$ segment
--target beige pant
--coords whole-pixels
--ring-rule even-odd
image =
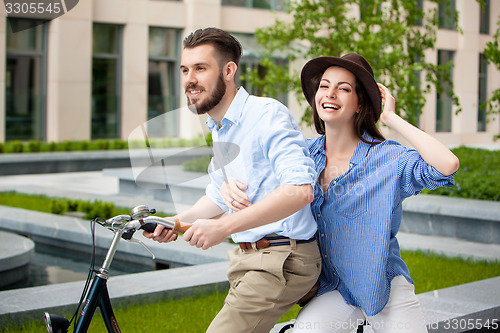
[[[255,332],[268,333],[279,319],[285,313],[304,295],[309,291],[317,280],[321,270],[321,259],[316,241],[302,244],[295,244],[290,245],[274,246],[258,250],[254,249],[244,250],[236,248],[228,252],[230,263],[228,274],[230,289],[223,307],[211,324],[206,332],[215,333],[240,332],[242,333]]]

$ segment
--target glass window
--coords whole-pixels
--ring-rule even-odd
[[[151,137],[175,137],[179,135],[178,130],[178,113],[174,112],[178,107],[179,94],[177,88],[176,79],[178,72],[177,59],[179,40],[179,31],[175,29],[161,28],[157,28],[151,27],[149,33],[149,57],[148,90],[148,120],[155,119],[155,121],[148,121],[148,132]]]
[[[93,51],[92,74],[92,122],[91,135],[92,139],[115,138],[119,137],[121,89],[121,27],[116,25],[102,24],[95,23],[93,27]]]
[[[481,107],[482,104],[486,102],[487,98],[487,60],[484,54],[479,54],[479,70],[478,77],[479,81],[478,88],[478,118],[477,131],[481,132],[482,131],[486,131],[486,107]]]
[[[451,132],[452,110],[452,99],[446,91],[450,89],[449,84],[442,82],[444,91],[441,93],[437,93],[436,120],[436,132]],[[454,52],[452,51],[438,50],[438,65],[443,65],[453,61]],[[452,74],[450,72],[450,80],[453,81]]]
[[[235,6],[251,8],[267,9],[279,11],[285,11],[286,7],[289,2],[288,0],[222,0],[222,5],[227,6]]]
[[[421,12],[422,17],[421,15],[416,21],[415,24],[417,26],[422,26],[423,24],[422,20],[423,12],[423,0],[417,0],[417,9],[420,13]]]
[[[484,2],[484,6],[480,5],[480,10],[479,14],[480,22],[480,33],[485,34],[489,34],[489,29],[490,21],[489,16],[490,18],[490,0],[483,0]]]
[[[448,0],[446,1],[440,1],[438,6],[439,20],[439,28],[453,30],[456,28],[455,15],[456,8],[455,4],[455,0]]]
[[[233,34],[242,45],[242,54],[236,80],[236,84],[242,86],[251,94],[262,96],[262,92],[257,87],[253,87],[250,83],[244,80],[241,80],[241,74],[247,73],[247,70],[253,70],[257,69],[259,77],[264,77],[267,69],[260,65],[260,59],[265,51],[262,45],[259,44],[255,36],[250,34],[234,33]],[[273,55],[273,63],[285,69],[288,65],[288,60],[284,54],[277,53]],[[285,105],[288,103],[288,95],[285,93],[278,93],[274,97]]]
[[[5,127],[5,140],[45,140],[46,106],[46,48],[47,24],[37,21],[22,19],[8,18],[6,42],[7,47],[6,58],[5,89],[6,98],[5,103],[6,116]],[[8,25],[20,28],[15,34]]]

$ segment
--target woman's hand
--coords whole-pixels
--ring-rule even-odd
[[[399,117],[395,111],[395,99],[387,87],[377,82],[379,88],[383,105],[383,109],[380,117],[380,121],[385,125],[391,127],[390,121],[395,117]]]
[[[458,169],[459,165],[459,160],[448,148],[436,139],[407,122],[395,113],[395,100],[388,88],[378,82],[383,105],[383,110],[379,120],[392,130],[401,135],[418,151],[424,160],[435,168],[444,175],[450,175]]]
[[[234,211],[239,211],[253,204],[248,201],[248,197],[244,191],[247,189],[247,185],[244,184],[238,181],[230,181],[228,182],[224,182],[221,187],[221,195],[225,204]]]

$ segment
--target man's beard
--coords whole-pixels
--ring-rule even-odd
[[[201,115],[207,113],[219,104],[225,94],[226,88],[226,84],[223,78],[222,72],[220,73],[215,90],[212,95],[207,98],[204,102],[202,102],[198,105],[196,105],[196,100],[192,101],[190,99],[188,95],[188,104],[193,104],[196,110],[197,114]],[[190,89],[196,90],[197,86],[193,84],[191,84],[186,87],[186,93]]]

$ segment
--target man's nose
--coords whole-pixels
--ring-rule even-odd
[[[191,84],[195,84],[197,83],[196,76],[195,76],[193,71],[189,71],[185,76],[185,84],[186,86]]]

